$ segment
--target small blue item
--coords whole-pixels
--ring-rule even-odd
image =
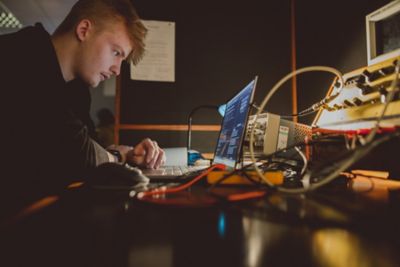
[[[204,159],[204,158],[199,151],[193,150],[189,150],[188,153],[188,165],[194,165],[196,161],[200,159]]]

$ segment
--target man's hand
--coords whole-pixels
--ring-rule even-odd
[[[126,162],[138,166],[147,168],[151,168],[158,169],[161,165],[165,164],[166,158],[164,151],[158,146],[157,142],[150,139],[146,138],[133,148],[126,153]]]

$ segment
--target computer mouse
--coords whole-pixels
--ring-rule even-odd
[[[144,186],[149,183],[150,179],[143,174],[140,169],[135,168],[128,165],[122,165],[114,163],[103,163],[95,168],[89,177],[88,181],[88,185],[95,188],[114,189],[131,189]]]

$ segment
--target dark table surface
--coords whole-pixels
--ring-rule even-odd
[[[400,260],[400,218],[399,191],[390,191],[355,193],[343,187],[328,187],[306,195],[288,195],[272,192],[261,198],[233,203],[210,196],[201,185],[188,191],[157,200],[153,203],[129,197],[129,191],[99,190],[82,187],[68,190],[60,196],[56,202],[33,213],[3,224],[0,230],[0,266],[164,266],[311,266],[400,266]],[[221,188],[219,193],[223,195],[241,189],[231,188]]]

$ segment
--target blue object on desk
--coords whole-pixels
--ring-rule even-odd
[[[200,159],[204,159],[204,158],[199,151],[193,150],[188,150],[188,165],[194,165],[196,161]]]

